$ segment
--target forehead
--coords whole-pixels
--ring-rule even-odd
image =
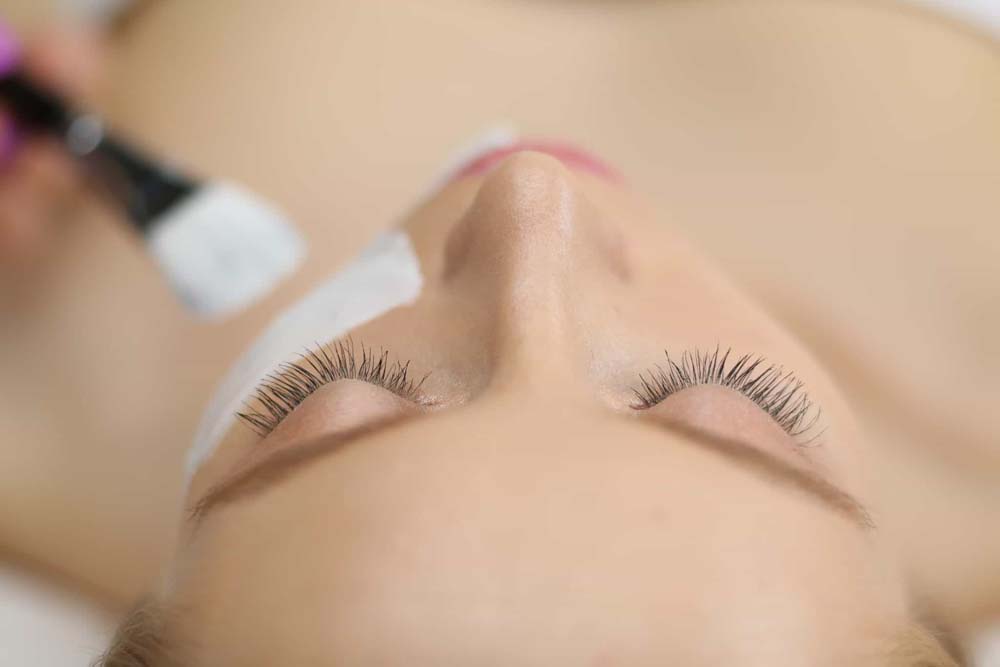
[[[649,659],[708,661],[736,656],[821,655],[835,644],[854,645],[859,628],[898,613],[900,606],[867,537],[847,522],[786,488],[775,487],[692,445],[612,419],[512,423],[472,411],[417,423],[344,448],[257,497],[227,507],[208,519],[186,556],[176,598],[187,609],[182,630],[217,664],[244,664],[242,656],[257,656],[265,665],[323,656],[335,663],[389,663],[421,657],[428,666],[463,659],[469,665],[508,655],[508,664],[532,664],[533,659],[574,665],[603,656],[637,665]]]

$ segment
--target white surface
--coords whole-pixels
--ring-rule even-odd
[[[299,234],[274,207],[247,190],[234,184],[218,183],[207,185],[184,201],[177,204],[158,220],[147,234],[147,246],[179,298],[198,315],[209,318],[221,317],[236,311],[262,296],[298,266],[305,253],[305,244]]]
[[[1000,619],[996,624],[974,637],[969,648],[973,661],[973,667],[1000,667]]]
[[[111,635],[113,621],[103,613],[71,595],[21,571],[0,563],[0,663],[5,667],[84,667],[105,649]]]
[[[356,259],[276,319],[226,375],[206,409],[188,456],[187,471],[189,480],[214,450],[225,432],[235,419],[235,413],[264,377],[278,366],[318,343],[326,343],[354,328],[396,307],[412,302],[419,296],[423,282],[418,259],[404,231],[391,231],[380,237]]]
[[[942,13],[972,26],[1000,40],[1000,0],[907,0],[912,4],[928,8]]]

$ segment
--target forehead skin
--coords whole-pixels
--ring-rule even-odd
[[[256,497],[237,502],[208,517],[187,552],[173,596],[184,612],[179,630],[182,644],[195,649],[193,664],[262,665],[390,664],[427,665],[864,664],[865,640],[903,617],[897,583],[887,574],[869,537],[847,520],[786,487],[769,483],[690,443],[614,416],[536,401],[514,406],[499,397],[403,426],[344,447]]]

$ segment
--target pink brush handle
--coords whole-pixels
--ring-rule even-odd
[[[5,75],[16,66],[20,51],[20,46],[18,41],[12,30],[0,18],[0,76]]]
[[[0,19],[0,78],[14,70],[18,62],[20,51],[20,45],[12,30]],[[18,144],[19,134],[12,120],[0,108],[0,169],[10,162]]]

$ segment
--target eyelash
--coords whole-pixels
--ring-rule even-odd
[[[740,392],[752,400],[792,437],[797,438],[810,431],[819,421],[821,411],[803,390],[804,383],[778,365],[768,364],[762,356],[743,355],[730,364],[731,348],[722,353],[718,347],[712,352],[684,351],[677,364],[666,351],[666,368],[659,365],[639,376],[639,386],[632,389],[637,401],[631,407],[641,410],[652,408],[673,394],[690,387],[709,384],[726,387]],[[319,345],[301,355],[297,361],[282,363],[276,371],[268,374],[245,404],[247,409],[236,416],[262,437],[268,434],[307,397],[324,385],[343,379],[356,379],[376,385],[414,402],[421,402],[420,388],[427,376],[416,382],[409,377],[409,362],[390,361],[388,352],[380,349],[378,353],[363,345],[356,347],[352,339]],[[804,445],[818,437],[820,433],[808,440]]]
[[[677,362],[666,352],[666,367],[658,365],[640,376],[640,385],[633,389],[637,401],[632,407],[636,409],[650,409],[681,389],[701,385],[718,385],[738,391],[753,401],[793,438],[798,438],[811,430],[819,420],[821,412],[803,389],[804,385],[790,372],[785,372],[781,366],[767,363],[762,356],[745,355],[730,363],[731,348],[722,353],[718,347],[713,352],[685,351]],[[807,444],[823,433],[819,433],[801,444]]]
[[[410,378],[409,362],[390,361],[388,352],[380,349],[378,353],[363,345],[356,347],[352,339],[327,344],[318,344],[301,355],[298,360],[281,364],[277,371],[268,374],[245,404],[246,410],[237,413],[237,417],[262,437],[274,430],[280,422],[310,395],[324,385],[343,379],[361,380],[384,388],[408,400],[421,402],[420,388],[426,376],[416,383]]]

